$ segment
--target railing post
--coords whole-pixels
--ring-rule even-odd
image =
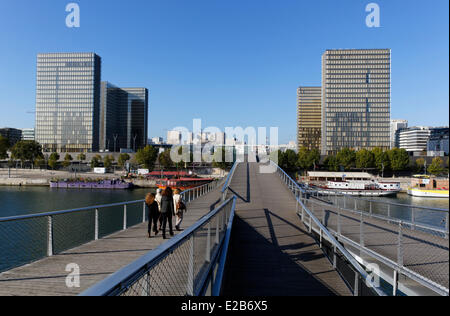
[[[354,210],[357,211],[357,201],[355,197],[354,202]]]
[[[403,252],[403,224],[401,220],[399,224],[398,241],[397,251],[398,255],[398,265],[401,267],[403,267],[404,263]]]
[[[359,274],[356,270],[355,273],[355,277],[354,292],[354,296],[359,296]]]
[[[125,203],[123,213],[123,230],[126,230],[127,228],[127,206]]]
[[[216,216],[216,229],[215,244],[218,245],[219,243],[220,229],[219,231],[220,227],[220,216],[218,213]]]
[[[94,239],[97,240],[99,239],[99,210],[97,209],[95,209],[95,235]]]
[[[365,247],[365,243],[364,228],[364,216],[362,212],[361,211],[360,228],[360,245],[363,249]]]
[[[415,211],[414,206],[411,210],[411,230],[415,230]]]
[[[211,259],[211,220],[208,224],[207,242],[206,245],[206,254],[205,261],[209,263],[210,263]]]
[[[390,223],[389,219],[391,218],[391,208],[389,203],[388,206],[388,223]]]
[[[446,220],[445,218],[446,224],[445,223],[446,230],[446,237],[448,240],[449,236],[449,212],[447,212],[446,215]]]
[[[394,270],[393,285],[393,292],[392,294],[394,297],[397,296],[398,286],[399,274],[397,270]]]
[[[188,296],[194,296],[194,235],[192,235],[189,241],[190,250],[189,251],[189,256],[187,282],[187,287],[186,291]]]
[[[369,201],[369,213],[372,218],[373,211],[372,206],[372,201]]]
[[[340,226],[342,226],[341,221],[341,214],[339,206],[337,209],[337,214],[338,212],[337,217],[338,217],[337,220],[337,230],[338,230],[337,232],[339,236],[341,235],[342,231],[341,232],[342,227]]]
[[[144,201],[143,206],[142,221],[142,223],[145,223],[146,215],[145,217],[146,211],[146,204]]]
[[[49,257],[53,256],[53,220],[52,216],[48,216],[48,220],[47,241],[47,254]]]

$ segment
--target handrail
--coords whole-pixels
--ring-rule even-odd
[[[222,188],[221,193],[222,191],[222,200],[225,200],[226,198],[226,194],[232,179],[234,175],[234,173],[239,162],[236,160],[233,165]]]
[[[309,216],[314,223],[319,227],[320,231],[326,235],[334,247],[339,250],[342,254],[347,260],[355,269],[362,277],[366,282],[370,282],[372,285],[371,278],[365,270],[361,266],[355,258],[339,243],[332,234],[315,216],[303,203],[297,196],[296,200],[302,207]],[[299,186],[297,182],[292,179],[285,171],[278,166],[275,162],[271,161],[279,171],[281,171],[288,180],[298,188],[301,193],[306,193],[304,189]],[[386,294],[379,288],[372,286],[377,295],[382,296],[386,296]]]
[[[216,216],[220,212],[232,201],[232,207],[231,214],[234,214],[234,209],[236,201],[236,196],[233,197],[224,202],[213,211],[205,216],[196,223],[181,233],[155,249],[149,252],[134,262],[123,268],[97,284],[80,294],[80,296],[111,296],[120,295],[122,292],[127,290],[137,280],[151,269],[153,265],[169,255],[183,243],[188,241],[192,237],[194,233],[210,221],[212,217]]]
[[[419,275],[405,267],[401,264],[395,263],[391,260],[375,252],[352,241],[348,238],[344,236],[339,232],[331,231],[326,228],[329,233],[336,235],[339,241],[352,246],[360,250],[369,256],[385,264],[393,269],[395,273],[401,274],[417,282],[441,295],[448,295],[448,289],[440,285],[424,276]],[[310,192],[301,187],[298,183],[291,178],[285,171],[278,167],[278,169],[281,173],[281,176],[288,185],[289,181],[293,186],[292,190],[296,192],[297,190],[304,194],[308,194]],[[401,220],[396,221],[392,218],[388,221],[397,223],[400,227],[411,224]],[[296,199],[308,214],[311,214],[311,211],[307,209],[302,201],[298,201],[297,194],[296,195]],[[340,209],[361,215],[363,213],[353,210],[349,210],[339,207]],[[319,202],[315,201],[312,202],[318,205],[323,204],[323,200]],[[433,227],[422,227],[425,229],[429,229],[433,230]],[[320,227],[316,221],[317,220],[316,216],[311,218],[315,218],[314,222]],[[272,160],[271,162],[276,165]],[[444,233],[448,234],[448,231]],[[369,216],[368,212],[367,216]],[[321,232],[322,228],[320,228]]]

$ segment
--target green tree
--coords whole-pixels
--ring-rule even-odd
[[[443,166],[444,161],[439,157],[437,157],[433,159],[431,164],[428,168],[428,172],[433,175],[438,176],[444,173],[445,172],[445,168]]]
[[[298,161],[298,156],[295,152],[295,151],[288,149],[283,154],[283,160],[282,158],[283,163],[284,164],[280,165],[285,171],[292,171],[296,170]]]
[[[34,141],[19,141],[12,147],[11,152],[13,159],[18,160],[22,162],[30,162],[34,164],[34,163],[37,158],[42,158],[43,156],[42,152],[42,148],[40,144]]]
[[[77,155],[77,159],[78,161],[83,162],[85,159],[86,161],[86,155],[83,153],[79,153],[81,154]]]
[[[373,155],[374,153],[375,164],[375,168],[380,172],[387,170],[390,168],[390,162],[388,154],[380,148],[378,147],[377,147],[372,150]]]
[[[52,153],[49,158],[48,163],[48,164],[54,171],[57,166],[58,166],[58,162],[60,158],[59,154],[55,153]]]
[[[131,157],[126,153],[123,153],[119,155],[118,161],[118,165],[122,168],[124,168],[127,161],[129,161]]]
[[[72,156],[70,154],[66,154],[63,162],[63,166],[67,168],[68,167],[70,166],[73,160]]]
[[[7,152],[10,146],[10,144],[8,139],[0,135],[0,159],[7,159],[8,157],[8,156]]]
[[[171,158],[171,152],[170,150],[166,150],[160,154],[158,158],[160,165],[164,167],[166,169],[172,168],[174,165],[174,164]]]
[[[360,169],[367,170],[365,169],[373,168],[375,164],[375,159],[374,154],[370,151],[366,149],[360,149],[356,154],[356,167]]]
[[[102,157],[99,155],[95,155],[91,160],[91,167],[92,169],[100,167],[102,161]]]
[[[112,155],[109,155],[105,156],[105,157],[103,161],[104,165],[104,167],[109,169],[110,168],[112,167],[115,160],[115,159]]]
[[[349,170],[355,167],[356,157],[356,152],[353,150],[348,148],[344,148],[340,150],[336,156],[340,166],[343,166],[345,170]]]
[[[311,170],[314,166],[315,163],[317,165],[320,161],[320,152],[316,149],[310,150],[305,147],[301,147],[298,154],[297,166],[301,169],[306,171]]]
[[[34,166],[37,168],[41,168],[44,164],[45,166],[45,159],[42,157],[40,157],[36,159],[34,163]]]
[[[223,147],[222,147],[214,153],[213,162],[213,167],[215,168],[219,168],[223,170],[227,170],[231,168],[233,164],[233,162],[226,162],[226,157],[227,157],[226,153],[226,149]]]
[[[336,172],[339,171],[339,162],[335,156],[327,156],[324,161],[324,165],[325,165],[328,171],[332,171]]]
[[[417,159],[415,163],[416,167],[416,172],[420,173],[424,171],[425,164],[425,160],[424,158],[421,158]]]
[[[156,161],[158,157],[158,149],[152,146],[149,145],[142,149],[139,149],[135,156],[135,159],[138,164],[144,166],[144,168],[149,169],[149,171],[153,171],[155,164]]]
[[[401,171],[406,170],[409,166],[410,162],[410,158],[406,150],[405,149],[393,148],[387,152],[389,158],[390,164],[390,168],[394,171]]]

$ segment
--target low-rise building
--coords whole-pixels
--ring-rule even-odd
[[[12,146],[13,146],[22,139],[22,130],[13,128],[0,128],[0,136],[2,136],[8,139],[11,147]]]

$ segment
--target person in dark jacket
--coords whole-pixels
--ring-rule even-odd
[[[169,224],[169,228],[170,236],[174,236],[172,219],[175,213],[175,210],[173,200],[173,195],[172,190],[169,186],[162,192],[161,205],[162,227],[163,238],[166,239],[166,229],[167,221]]]
[[[152,225],[153,227],[153,231],[155,234],[155,236],[158,235],[157,223],[159,219],[160,215],[158,204],[156,200],[155,199],[155,195],[151,193],[148,193],[146,197],[145,202],[147,207],[148,213],[148,237],[151,238]]]

